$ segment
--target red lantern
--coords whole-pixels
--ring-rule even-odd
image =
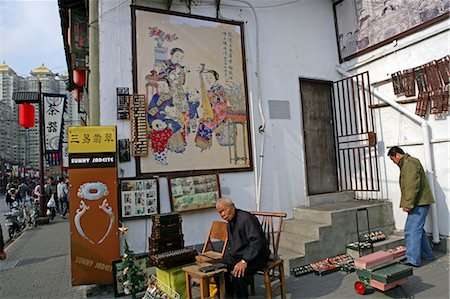
[[[73,99],[78,102],[80,102],[82,97],[83,97],[83,93],[79,88],[75,88],[73,91]]]
[[[31,104],[20,104],[19,107],[19,122],[20,126],[27,128],[29,128],[34,127],[35,121],[35,110],[33,105]]]
[[[85,71],[83,70],[73,70],[73,80],[75,84],[79,86],[83,86],[85,83]]]

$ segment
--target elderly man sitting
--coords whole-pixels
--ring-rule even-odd
[[[226,294],[227,298],[248,298],[248,286],[253,276],[257,271],[262,269],[269,261],[270,250],[266,239],[263,233],[258,219],[250,213],[236,208],[233,202],[227,198],[219,198],[216,204],[216,208],[222,219],[227,222],[228,242],[228,246],[222,258],[222,262],[228,266],[228,271],[226,274]]]

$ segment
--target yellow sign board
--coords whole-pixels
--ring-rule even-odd
[[[77,126],[75,127],[69,127],[68,132],[68,153],[86,153],[109,152],[116,152],[116,126]]]

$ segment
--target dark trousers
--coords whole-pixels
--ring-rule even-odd
[[[63,198],[59,198],[60,211],[59,209],[59,211],[62,216],[65,216],[66,212],[67,214],[68,204],[67,197],[61,197]]]
[[[244,276],[239,278],[235,277],[231,274],[235,265],[241,261],[241,258],[235,258],[230,256],[225,253],[222,259],[222,263],[227,264],[227,271],[225,274],[225,278],[226,298],[248,298],[249,296],[248,287],[257,271],[262,269],[268,262],[268,258],[255,258],[254,260],[247,263],[247,268]],[[219,285],[217,281],[215,285]]]

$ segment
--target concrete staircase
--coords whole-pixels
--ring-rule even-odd
[[[392,236],[394,229],[394,220],[391,202],[381,201],[355,200],[353,192],[339,192],[339,193],[311,196],[306,200],[307,206],[294,208],[293,219],[284,221],[279,248],[279,253],[285,261],[285,268],[292,270],[292,268],[337,255],[347,253],[346,245],[358,240],[356,224],[356,211],[360,208],[368,208],[370,230],[382,230],[387,237],[386,241],[375,246],[375,250],[393,248],[402,244],[402,237]],[[360,234],[367,231],[366,212],[358,212]]]

